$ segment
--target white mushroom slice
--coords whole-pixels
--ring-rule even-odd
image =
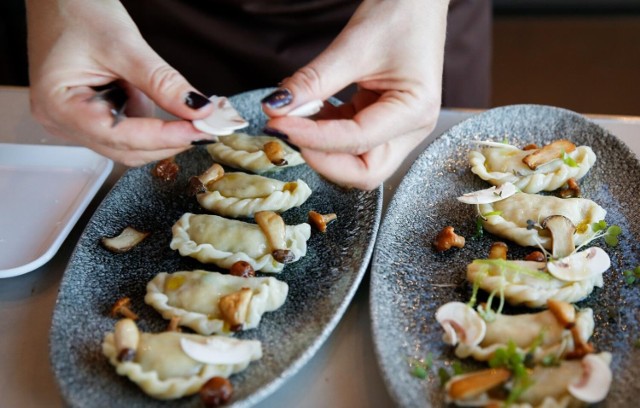
[[[268,211],[283,212],[291,208],[300,206],[309,198],[312,192],[309,186],[302,179],[286,182],[258,175],[254,175],[240,172],[230,172],[206,186],[206,191],[197,195],[197,199],[201,206],[216,214],[228,217],[250,217],[260,211]]]
[[[195,120],[191,123],[200,131],[213,135],[228,135],[232,133],[236,130],[248,126],[248,122],[240,116],[240,114],[234,109],[229,100],[225,97],[220,97],[213,95],[209,99],[214,105],[214,111],[207,118]]]
[[[472,283],[476,281],[480,288],[490,293],[495,291],[503,293],[506,300],[513,305],[525,305],[531,307],[544,307],[549,299],[553,299],[573,303],[583,300],[593,291],[594,287],[601,287],[605,284],[602,274],[594,274],[589,278],[576,281],[563,281],[550,274],[546,269],[547,262],[523,261],[487,260],[474,260],[467,268],[467,280]]]
[[[596,234],[591,225],[605,219],[606,211],[594,201],[582,198],[574,198],[562,199],[557,197],[519,192],[503,200],[492,203],[479,205],[479,214],[485,214],[492,213],[493,215],[482,220],[483,226],[485,230],[502,238],[510,240],[522,246],[541,246],[551,251],[553,245],[551,232],[536,225],[549,216],[561,215],[569,219],[576,226],[573,238],[573,245],[578,246],[590,240]]]
[[[481,190],[474,192],[464,194],[456,199],[467,204],[486,204],[491,203],[505,199],[515,194],[518,190],[512,183],[506,183],[499,187],[494,186],[490,188]]]
[[[182,256],[190,256],[204,263],[211,263],[228,270],[236,261],[247,261],[255,271],[270,272],[281,272],[285,265],[273,256],[273,250],[268,237],[258,225],[237,220],[232,220],[214,215],[185,213],[172,227],[173,237],[170,243],[171,249],[178,250]],[[293,226],[285,225],[284,236],[285,245],[290,257],[287,261],[291,263],[306,255],[307,246],[306,242],[311,236],[311,228],[309,224],[304,223]]]
[[[469,346],[474,346],[480,343],[484,337],[486,330],[486,323],[478,314],[478,313],[469,306],[461,302],[450,302],[441,306],[436,313],[436,319],[441,325],[445,332],[443,339],[447,344],[455,345],[459,343]]]
[[[179,324],[190,328],[200,334],[230,334],[231,326],[240,322],[228,322],[220,308],[220,300],[224,297],[242,290],[251,292],[249,301],[241,315],[242,319],[242,331],[258,327],[262,317],[266,313],[276,310],[284,304],[288,293],[288,286],[286,282],[279,281],[272,277],[256,277],[246,278],[201,270],[175,272],[170,274],[162,272],[157,275],[147,284],[145,302],[151,306],[166,319],[170,319],[175,316],[180,317]]]
[[[521,160],[530,155],[536,150],[518,150],[498,146],[496,147],[486,147],[470,152],[469,157],[472,172],[476,174],[482,179],[494,185],[498,186],[508,182],[515,184],[521,191],[528,193],[536,193],[542,191],[554,191],[565,185],[568,179],[573,178],[577,180],[581,178],[586,174],[596,161],[596,155],[589,146],[579,146],[574,151],[565,153],[578,165],[574,167],[567,164],[562,160],[554,160],[532,170]]]
[[[498,148],[502,148],[515,150],[519,150],[521,149],[516,146],[512,145],[506,143],[490,141],[470,140],[469,142],[473,144],[490,147]]]
[[[199,341],[188,338],[180,338],[180,344],[185,354],[199,362],[207,364],[238,364],[246,360],[247,356],[255,355],[260,352],[260,341],[253,341],[241,340],[225,337],[212,337],[204,339],[204,342]]]
[[[230,135],[218,137],[218,142],[207,145],[208,152],[216,162],[235,168],[241,169],[260,174],[265,172],[283,169],[284,168],[303,164],[304,160],[300,154],[278,138],[267,136],[253,136],[242,133],[235,133]],[[274,142],[279,143],[284,151],[284,159],[287,164],[283,165],[276,165],[272,163],[263,150],[264,145],[269,142]]]
[[[611,264],[608,254],[600,248],[596,247],[592,247],[557,260],[547,262],[547,270],[555,277],[564,281],[578,281],[591,278],[596,275],[600,275],[610,268]]]
[[[313,100],[302,105],[294,109],[287,114],[287,116],[292,116],[305,117],[314,115],[320,111],[324,104],[322,100],[316,99],[318,100]]]
[[[118,253],[125,253],[132,249],[151,234],[148,232],[141,232],[132,227],[129,226],[124,228],[118,236],[107,238],[109,237],[103,237],[101,241],[104,247],[113,252]]]
[[[612,373],[607,360],[600,355],[589,354],[582,359],[582,375],[579,381],[568,386],[568,390],[572,396],[584,402],[591,403],[596,403],[602,401],[608,394],[612,380]]]
[[[173,332],[163,332],[159,333],[140,333],[139,343],[133,360],[127,361],[118,360],[114,333],[107,333],[102,344],[103,353],[114,367],[119,375],[125,376],[138,385],[146,394],[159,399],[173,399],[197,393],[206,382],[213,377],[218,376],[226,378],[247,368],[250,363],[262,357],[261,342],[255,341],[226,338],[214,340],[220,350],[226,347],[219,342],[231,345],[227,348],[233,358],[228,356],[216,357],[216,361],[226,361],[230,363],[205,363],[189,356],[184,350],[181,344],[184,338],[192,343],[204,344],[214,337],[208,337],[192,334]],[[202,359],[213,360],[209,355]],[[244,352],[238,353],[236,348]],[[201,355],[196,352],[196,356]]]

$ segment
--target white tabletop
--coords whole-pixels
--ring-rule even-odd
[[[76,242],[94,210],[126,168],[117,164],[113,172],[52,260],[32,272],[19,276],[0,280],[0,407],[59,407],[65,406],[50,367],[48,340],[51,319],[60,281]],[[368,302],[369,284],[366,276],[347,312],[331,335],[313,358],[295,375],[280,388],[260,403],[259,407],[387,407],[393,404],[380,375],[373,349],[371,335]],[[22,88],[0,87],[0,142],[40,144],[67,144],[63,141],[47,134],[29,115],[28,89]],[[407,159],[404,164],[384,185],[384,200],[385,208],[403,176],[417,156],[432,140],[450,127],[476,113],[472,111],[454,110],[442,110],[436,129]],[[640,157],[640,117],[588,115],[596,122],[621,139]],[[0,191],[2,196],[11,192]]]

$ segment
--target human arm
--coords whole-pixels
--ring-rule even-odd
[[[434,128],[440,108],[444,46],[448,0],[365,0],[339,35],[324,52],[281,84],[281,89],[288,89],[291,94],[290,103],[269,103],[276,100],[266,98],[262,108],[271,118],[267,126],[284,134],[289,142],[299,147],[307,163],[322,175],[339,184],[365,189],[374,189],[392,174],[406,157]],[[288,112],[314,99],[325,100],[353,82],[359,86],[352,100],[336,108],[326,105],[316,120],[285,116]]]
[[[150,117],[154,103],[180,118],[190,120],[206,117],[212,110],[211,104],[203,105],[205,101],[183,77],[156,54],[144,40],[119,0],[27,0],[28,33],[31,103],[33,115],[53,134],[82,144],[104,155],[131,166],[171,156],[190,147],[192,141],[209,137],[194,128],[190,121],[166,121]],[[127,118],[115,124],[110,105],[96,96],[96,88],[115,82],[124,90],[128,97],[125,111]]]

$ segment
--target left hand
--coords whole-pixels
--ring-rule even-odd
[[[282,83],[281,89],[263,100],[263,109],[270,118],[267,127],[279,131],[288,142],[299,147],[307,163],[319,173],[338,184],[368,190],[376,188],[396,170],[405,158],[434,128],[440,109],[444,45],[448,0],[400,0],[392,2],[381,0],[364,0],[342,32],[323,53]],[[285,116],[293,109],[315,99],[325,100],[352,83],[358,84],[358,89],[351,101],[337,107],[326,104],[315,120]]]

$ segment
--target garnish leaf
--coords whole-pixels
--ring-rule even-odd
[[[570,167],[574,167],[575,168],[579,167],[579,164],[569,155],[565,152],[563,150],[562,157],[562,158],[565,164],[566,164]]]

